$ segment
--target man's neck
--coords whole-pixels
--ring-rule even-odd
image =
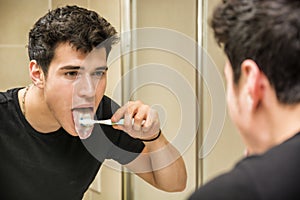
[[[44,99],[43,90],[35,86],[31,86],[28,90],[24,89],[20,90],[18,94],[20,106],[24,114],[26,119],[33,128],[37,131],[43,133],[49,133],[57,130],[61,127],[53,115]]]
[[[294,136],[295,134],[299,133],[300,129],[300,104],[296,105],[281,105],[277,107],[274,107],[258,119],[256,124],[257,128],[255,131],[255,136],[251,138],[244,138],[249,149],[249,154],[258,154],[263,153],[273,147],[280,144]]]

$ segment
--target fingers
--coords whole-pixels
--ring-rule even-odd
[[[123,118],[124,118],[124,125],[118,125],[112,126],[116,129],[122,130],[134,137],[141,138],[148,138],[159,130],[160,126],[158,115],[157,111],[153,110],[150,106],[144,104],[140,101],[131,101],[116,111],[114,115],[112,116],[111,121],[116,122]]]
[[[111,118],[112,123],[113,122],[116,122],[123,118],[124,116],[129,103],[128,101],[128,103],[120,108],[115,112]]]
[[[151,131],[152,128],[158,127],[159,130],[160,126],[158,114],[156,110],[150,109],[149,111],[148,109],[147,117],[145,121],[144,120],[143,129],[144,132],[148,132]]]
[[[145,105],[141,105],[138,109],[136,113],[133,118],[134,118],[133,129],[136,131],[141,131],[142,127],[144,126],[145,120],[149,119],[148,118],[148,111],[150,108],[149,106]]]

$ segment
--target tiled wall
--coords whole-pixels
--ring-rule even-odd
[[[20,86],[25,85],[29,83],[28,72],[28,62],[27,51],[25,47],[27,43],[27,38],[28,32],[30,28],[36,19],[47,11],[48,7],[48,1],[32,0],[33,1],[19,0],[1,0],[0,13],[0,36],[0,82],[0,91],[14,86]]]

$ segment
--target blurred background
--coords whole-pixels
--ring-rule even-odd
[[[192,62],[184,56],[159,48],[145,48],[135,51],[135,47],[140,45],[142,36],[130,33],[125,35],[121,40],[118,57],[109,61],[108,82],[106,95],[111,97],[121,104],[129,99],[139,99],[157,109],[162,120],[163,131],[168,139],[172,142],[179,134],[181,138],[186,136],[190,143],[183,149],[178,142],[175,146],[179,147],[187,166],[188,176],[187,188],[182,192],[176,193],[169,193],[157,190],[136,176],[128,172],[110,160],[102,166],[94,182],[85,195],[84,200],[140,200],[167,199],[174,200],[185,199],[197,188],[212,178],[230,169],[236,161],[243,156],[244,147],[236,130],[224,109],[225,98],[223,94],[225,89],[223,85],[219,88],[219,81],[223,82],[223,68],[225,61],[225,56],[214,40],[209,24],[210,17],[214,7],[220,0],[29,0],[0,0],[0,92],[13,87],[23,87],[30,83],[28,68],[29,63],[26,46],[28,39],[28,33],[35,22],[49,10],[66,5],[78,5],[95,11],[105,18],[117,29],[120,34],[139,28],[161,28],[162,33],[173,33],[173,38],[180,36],[178,42],[171,40],[172,48],[177,48],[192,55]],[[166,76],[166,80],[173,80],[172,85],[154,84],[139,85],[143,76],[138,73],[138,67],[148,65],[152,63],[156,66],[168,66],[167,71],[158,72],[160,77]],[[181,88],[184,80],[196,98],[190,101],[182,101],[172,88]],[[189,108],[189,116],[188,133],[182,132],[181,128],[183,119],[182,109]],[[185,50],[186,39],[195,44],[191,49]],[[206,139],[213,130],[214,140],[208,144]],[[168,70],[179,75],[180,80],[175,76],[168,74]],[[210,66],[216,67],[217,73]],[[214,87],[222,90],[216,92]],[[215,97],[214,92],[218,93],[218,98]],[[217,127],[221,127],[220,132]]]

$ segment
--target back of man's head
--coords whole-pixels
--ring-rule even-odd
[[[224,0],[223,4],[216,8],[213,17],[211,26],[214,30],[216,40],[220,44],[222,44],[232,66],[234,74],[234,82],[238,83],[240,76],[240,65],[246,59],[251,59],[255,61],[261,70],[268,78],[275,90],[279,101],[283,103],[291,104],[300,102],[300,7],[300,0]]]

